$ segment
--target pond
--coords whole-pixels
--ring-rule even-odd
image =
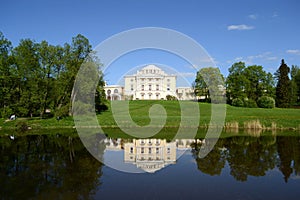
[[[269,136],[255,137],[238,136],[220,139],[206,157],[200,158],[198,154],[204,144],[208,144],[210,140],[198,139],[182,139],[173,141],[162,139],[134,139],[108,138],[102,141],[106,146],[98,151],[99,156],[103,158],[105,164],[101,163],[90,154],[83,145],[79,137],[75,135],[52,134],[50,135],[37,135],[19,136],[13,140],[7,136],[0,137],[0,199],[129,199],[263,199],[299,199],[300,193],[300,137]]]

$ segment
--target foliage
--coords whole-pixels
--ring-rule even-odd
[[[194,92],[196,96],[200,97],[204,97],[204,102],[222,103],[225,102],[224,95],[225,91],[225,87],[224,78],[219,69],[220,68],[208,67],[206,68],[201,68],[197,73],[197,75],[194,84]]]
[[[26,121],[18,121],[16,124],[16,131],[19,132],[23,133],[24,132],[28,130],[28,125]]]
[[[13,49],[11,42],[6,39],[0,31],[0,113],[2,118],[12,114],[22,117],[29,117],[38,116],[43,117],[47,109],[55,112],[55,116],[66,116],[71,114],[70,109],[70,104],[72,91],[76,75],[81,66],[86,61],[93,62],[97,67],[98,71],[101,65],[94,54],[87,38],[79,34],[72,38],[72,44],[67,43],[63,46],[55,46],[50,44],[46,41],[42,41],[38,43],[30,39],[24,39]],[[106,108],[105,105],[104,85],[103,76],[100,72],[96,90],[95,101],[97,112],[99,112]]]
[[[274,80],[272,74],[265,72],[261,66],[254,65],[246,67],[244,62],[239,62],[233,64],[229,69],[229,75],[226,81],[227,88],[226,92],[228,101],[233,106],[233,99],[239,98],[242,99],[248,99],[243,106],[247,107],[257,107],[256,103],[259,97],[266,95],[270,96],[274,96]]]
[[[292,65],[291,72],[291,103],[294,104],[299,104],[300,102],[300,70],[298,66],[294,65]]]
[[[240,99],[240,98],[236,98],[232,100],[232,105],[238,107],[244,107],[244,103],[243,100]]]
[[[171,95],[167,95],[166,98],[168,100],[173,101],[178,99],[176,97]]]
[[[291,99],[291,90],[290,92],[291,87],[291,83],[289,77],[290,69],[285,63],[283,59],[282,58],[281,64],[279,68],[276,72],[275,75],[277,80],[276,91],[276,101],[277,107],[286,108],[286,107],[290,107]]]
[[[261,108],[274,108],[275,106],[275,102],[274,98],[266,96],[263,96],[259,98],[257,104],[258,102],[258,106]]]
[[[251,99],[245,99],[244,102],[244,106],[250,108],[257,108],[257,104],[255,100]]]

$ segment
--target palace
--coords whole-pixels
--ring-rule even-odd
[[[168,96],[172,96],[180,100],[191,100],[195,99],[193,89],[189,87],[177,87],[176,82],[177,76],[173,74],[167,74],[160,68],[155,65],[148,65],[143,68],[139,70],[134,74],[124,76],[124,80],[125,86],[115,85],[108,85],[104,87],[107,100],[123,100],[127,99],[138,100],[166,100]]]

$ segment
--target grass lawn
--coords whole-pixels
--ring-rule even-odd
[[[282,109],[278,108],[272,109],[250,108],[242,108],[226,105],[226,123],[237,123],[239,128],[243,128],[245,123],[255,120],[258,120],[263,127],[272,127],[278,129],[284,128],[285,129],[293,129],[300,130],[300,109]],[[159,104],[163,106],[167,114],[166,125],[165,127],[172,128],[178,128],[181,121],[181,117],[180,102],[176,101],[154,101],[149,100],[145,101],[129,101],[129,112],[132,119],[136,124],[143,126],[150,123],[149,112],[150,107],[155,104]],[[62,120],[58,121],[54,118],[46,119],[42,119],[38,118],[19,118],[14,121],[8,121],[0,118],[0,129],[16,129],[16,126],[22,121],[27,123],[32,129],[53,128],[73,128],[75,124],[74,123],[72,117],[63,118]],[[200,119],[199,126],[203,128],[207,127],[211,119],[211,104],[192,102],[187,102],[195,106],[199,106],[200,114]],[[109,110],[101,114],[97,115],[99,123],[104,130],[106,130],[118,127],[115,121],[110,108]],[[118,115],[125,120],[121,123],[128,124],[132,120],[127,117],[126,112],[119,112]],[[192,120],[197,112],[193,110],[189,110],[186,115],[186,119]]]

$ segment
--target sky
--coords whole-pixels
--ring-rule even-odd
[[[289,66],[296,65],[300,66],[300,1],[296,0],[192,0],[66,0],[30,0],[26,1],[18,0],[1,0],[0,25],[0,30],[16,47],[21,39],[29,38],[38,42],[45,40],[54,45],[60,45],[71,42],[72,37],[81,34],[88,38],[93,48],[114,35],[127,30],[146,27],[160,27],[175,30],[191,38],[201,45],[212,58],[215,64],[226,77],[228,73],[228,69],[233,63],[242,61],[249,65],[262,65],[265,71],[274,73],[283,59]],[[133,52],[121,56],[105,70],[105,80],[110,84],[117,84],[121,76],[136,67],[151,63],[161,64],[173,68],[190,83],[194,78],[195,70],[190,67],[191,63],[171,53],[153,49],[146,49]]]

